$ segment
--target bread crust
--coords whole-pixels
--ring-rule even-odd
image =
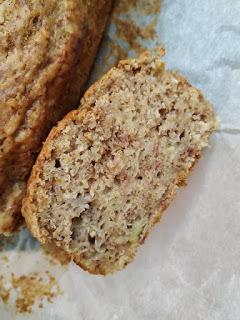
[[[117,69],[125,68],[128,64],[132,65],[132,60],[126,60],[120,62],[117,68],[113,68],[98,81],[88,89],[81,101],[82,108],[72,111],[59,122],[57,126],[52,129],[34,166],[28,183],[27,192],[23,202],[23,212],[27,225],[34,237],[36,237],[42,243],[47,244],[49,240],[42,232],[38,225],[37,210],[34,201],[34,197],[40,181],[44,163],[52,158],[52,142],[59,136],[60,136],[65,127],[71,122],[75,122],[77,120],[79,124],[84,120],[86,114],[92,110],[92,108],[87,102],[89,97],[94,96],[99,89],[109,80]],[[189,172],[179,175],[178,180],[172,189],[167,190],[166,195],[162,197],[161,203],[158,211],[153,214],[149,222],[147,230],[145,230],[144,236],[135,247],[132,248],[127,259],[123,265],[113,266],[110,264],[106,267],[102,268],[102,265],[91,265],[88,261],[84,261],[78,254],[71,254],[71,259],[83,269],[93,274],[98,274],[105,275],[119,270],[123,268],[131,261],[132,261],[136,253],[137,246],[143,243],[150,231],[157,222],[159,222],[163,213],[167,208],[175,196],[178,187],[186,185],[186,180],[189,174],[196,162],[200,157],[200,153],[198,149],[194,150],[192,155],[194,160],[190,169]],[[210,104],[206,110],[210,119],[214,121],[211,107]],[[176,75],[182,82],[188,86],[190,86],[186,79],[176,73]],[[142,56],[143,63],[148,54],[148,53]],[[201,96],[202,94],[198,89],[197,91]]]
[[[16,230],[21,222],[21,204],[26,188],[26,181],[41,145],[52,126],[70,110],[77,106],[79,99],[88,76],[112,6],[112,0],[95,0],[91,1],[77,0],[60,1],[52,0],[45,3],[37,1],[29,1],[22,2],[13,1],[12,7],[5,9],[2,4],[1,13],[4,19],[13,17],[18,13],[16,27],[14,22],[0,25],[0,38],[4,44],[2,52],[0,48],[1,73],[0,80],[0,232],[6,235]]]

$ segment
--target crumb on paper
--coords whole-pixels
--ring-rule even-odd
[[[109,68],[113,66],[120,60],[125,59],[128,55],[129,51],[133,50],[138,55],[147,49],[147,45],[144,45],[144,41],[149,40],[157,42],[157,35],[156,31],[157,25],[157,21],[161,7],[161,0],[153,0],[148,2],[135,0],[116,0],[111,19],[111,24],[113,23],[115,27],[114,35],[107,38],[104,46],[108,48],[107,52],[103,57],[103,61],[95,66],[95,73],[99,76],[106,72]],[[133,11],[135,16],[142,17],[144,20],[144,25],[138,25],[132,15]]]
[[[0,298],[2,299],[3,303],[7,304],[9,299],[10,293],[10,291],[5,287],[4,282],[4,278],[1,274],[0,276]]]
[[[38,306],[39,308],[43,308],[43,303],[46,299],[50,303],[52,303],[54,298],[58,297],[62,293],[58,284],[55,278],[47,271],[44,273],[31,273],[27,275],[15,276],[17,275],[12,274],[10,280],[0,274],[0,297],[4,304],[8,304],[11,294],[14,293],[16,297],[15,302],[16,313],[31,313],[33,306]],[[6,283],[8,283],[9,287],[8,289]]]
[[[23,275],[18,277],[12,274],[11,283],[13,289],[17,290],[17,298],[15,302],[16,308],[17,313],[29,313],[32,311],[32,307],[38,302],[38,307],[42,308],[44,299],[51,303],[55,297],[61,294],[61,291],[57,283],[55,278],[47,271],[44,276],[38,273],[32,273],[28,275]]]
[[[116,27],[116,38],[123,40],[127,43],[129,49],[133,49],[138,54],[142,52],[147,49],[146,47],[141,44],[141,40],[145,40],[150,39],[154,40],[157,36],[156,31],[157,19],[158,15],[155,14],[160,12],[160,7],[161,1],[157,0],[147,3],[142,2],[134,0],[129,1],[118,1],[113,15],[113,21]],[[134,8],[138,15],[144,16],[153,15],[150,21],[146,23],[144,27],[141,27],[134,22],[130,16],[130,11]],[[127,57],[127,51],[122,50],[120,53],[120,59]],[[126,18],[122,18],[122,14],[126,14]],[[114,46],[116,42],[114,42],[113,45]]]
[[[8,257],[5,255],[1,257],[1,259],[4,263],[8,263],[9,261]]]

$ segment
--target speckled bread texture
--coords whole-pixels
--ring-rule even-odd
[[[26,197],[23,202],[23,211],[27,224],[33,235],[44,244],[52,244],[64,251],[82,268],[94,274],[108,274],[122,269],[133,259],[139,245],[143,242],[152,226],[159,220],[163,212],[169,205],[180,186],[185,185],[186,178],[200,155],[201,149],[207,146],[210,134],[218,126],[212,107],[204,98],[201,92],[190,85],[188,81],[177,72],[165,71],[164,64],[160,59],[163,52],[160,50],[153,53],[145,53],[137,59],[122,61],[87,91],[83,98],[79,109],[68,114],[51,132],[34,166],[28,185]]]
[[[46,1],[32,0],[21,1],[11,0],[9,1],[0,1],[0,135],[0,233],[6,234],[15,230],[21,219],[21,204],[26,188],[26,181],[41,145],[51,127],[69,111],[77,106],[85,82],[87,78],[97,50],[111,7],[112,0],[50,0]]]

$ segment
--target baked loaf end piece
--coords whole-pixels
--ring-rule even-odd
[[[215,129],[217,124],[212,107],[203,97],[202,93],[190,85],[187,80],[176,72],[165,71],[161,57],[162,51],[154,53],[146,53],[137,59],[122,61],[87,91],[81,102],[80,109],[69,113],[51,132],[39,156],[31,174],[23,207],[23,211],[27,224],[33,235],[43,243],[53,243],[71,256],[78,265],[92,273],[99,274],[113,273],[125,267],[133,258],[139,245],[143,242],[153,224],[159,221],[163,211],[168,207],[179,187],[183,185],[196,160],[200,157],[201,149],[207,146],[210,133]]]
[[[41,145],[51,127],[71,109],[78,105],[82,88],[88,75],[110,11],[112,0],[94,0],[90,1],[80,0],[54,0],[42,1],[36,0],[14,1],[0,1],[0,139],[0,233],[6,234],[15,230],[21,220],[21,204],[25,191],[27,179]]]

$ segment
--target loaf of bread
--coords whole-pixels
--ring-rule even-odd
[[[90,71],[111,7],[112,0],[93,0],[89,1],[79,0],[50,0],[46,1],[32,0],[21,1],[12,0],[8,1],[0,1],[0,153],[0,233],[8,233],[14,230],[20,222],[21,216],[21,204],[26,188],[26,181],[41,145],[51,127],[69,111],[79,104],[81,91]]]
[[[176,72],[165,71],[164,64],[161,60],[162,50],[152,53],[145,53],[137,59],[122,61],[87,91],[83,98],[79,109],[71,112],[51,131],[32,171],[23,205],[23,211],[27,224],[33,235],[44,244],[53,244],[63,250],[82,268],[94,274],[108,274],[119,270],[126,266],[133,258],[139,245],[143,242],[152,226],[159,220],[163,212],[169,205],[179,187],[185,184],[186,179],[204,147],[208,146],[209,136],[217,125],[212,106],[205,100],[201,92],[190,85],[187,80]]]

